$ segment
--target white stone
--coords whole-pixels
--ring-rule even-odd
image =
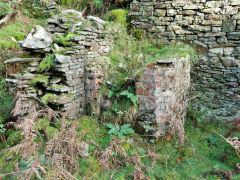
[[[52,44],[53,41],[51,35],[45,31],[46,30],[39,25],[36,25],[31,31],[28,35],[26,39],[23,41],[22,46],[22,47],[30,49],[44,49],[48,47]]]

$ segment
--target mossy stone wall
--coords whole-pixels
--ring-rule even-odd
[[[240,102],[238,96],[240,93],[240,44],[240,0],[138,0],[134,0],[131,4],[131,11],[129,15],[130,21],[133,27],[133,31],[140,29],[145,31],[150,36],[162,42],[179,41],[184,41],[193,45],[198,53],[198,61],[192,68],[192,75],[194,95],[193,96],[197,95],[193,105],[196,111],[205,114],[205,119],[229,120],[236,115],[239,108]]]

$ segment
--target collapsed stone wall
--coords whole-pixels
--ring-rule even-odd
[[[240,24],[240,0],[151,0],[142,0],[140,1],[134,0],[131,5],[130,19],[132,24],[135,29],[143,30],[156,39],[163,42],[167,42],[179,40],[188,42],[194,45],[198,54],[198,61],[192,72],[193,88],[198,96],[199,103],[195,99],[194,107],[199,111],[205,112],[205,118],[214,119],[226,120],[235,115],[239,109],[240,102],[238,96],[240,93],[239,85],[240,85]]]
[[[22,43],[20,42],[23,48],[25,48],[31,57],[23,58],[15,58],[5,61],[9,69],[17,64],[21,64],[21,71],[10,75],[10,76],[7,80],[12,88],[17,88],[21,90],[25,93],[25,97],[31,97],[39,100],[56,110],[67,112],[68,117],[76,118],[85,113],[86,78],[85,73],[85,66],[88,62],[93,60],[97,57],[105,54],[109,52],[109,43],[105,38],[107,34],[104,29],[104,21],[98,18],[90,16],[85,19],[82,17],[81,13],[73,10],[65,10],[59,15],[49,19],[46,26],[47,32],[41,27],[36,26]],[[41,68],[45,65],[47,69]]]
[[[190,62],[188,57],[186,58],[180,58],[164,60],[160,60],[156,63],[149,64],[142,74],[142,76],[137,80],[136,87],[136,93],[139,98],[139,105],[140,103],[139,112],[138,125],[144,129],[150,128],[150,133],[157,137],[163,136],[171,129],[179,134],[179,137],[184,137],[184,123],[186,112],[189,88],[190,86]]]

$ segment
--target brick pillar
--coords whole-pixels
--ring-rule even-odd
[[[101,98],[99,93],[98,92],[99,88],[100,90],[100,84],[103,80],[104,73],[99,71],[91,71],[91,69],[87,69],[86,80],[86,97],[87,109],[87,113],[93,113],[100,114],[100,104]]]
[[[149,130],[149,134],[159,137],[164,136],[168,131],[171,127],[175,132],[176,130],[180,137],[183,129],[183,137],[184,135],[184,119],[186,112],[188,91],[190,83],[190,64],[188,58],[180,58],[176,59],[161,60],[156,63],[149,64],[147,68],[143,71],[142,76],[137,80],[136,87],[136,93],[139,98],[139,103],[140,105],[139,110],[138,127],[142,127],[145,131],[145,132]]]

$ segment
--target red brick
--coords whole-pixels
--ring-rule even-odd
[[[92,84],[97,84],[101,83],[103,79],[102,78],[100,79],[96,78],[94,79],[93,79],[89,82]]]
[[[156,103],[156,98],[154,98],[148,97],[147,100],[152,102],[155,103]]]
[[[93,98],[97,98],[98,97],[98,93],[97,90],[94,90],[92,94],[93,96]]]
[[[146,88],[149,89],[155,89],[156,87],[157,86],[153,83],[146,83]]]
[[[148,68],[152,68],[155,64],[156,63],[151,63],[147,65]]]
[[[141,88],[137,89],[136,90],[136,94],[138,95],[142,95],[149,96],[150,94],[150,92],[146,90],[140,89]]]
[[[156,123],[160,123],[167,122],[171,121],[171,116],[166,116],[168,117],[158,117],[160,118],[156,119]]]
[[[138,96],[138,102],[141,102],[141,98],[142,97]]]

